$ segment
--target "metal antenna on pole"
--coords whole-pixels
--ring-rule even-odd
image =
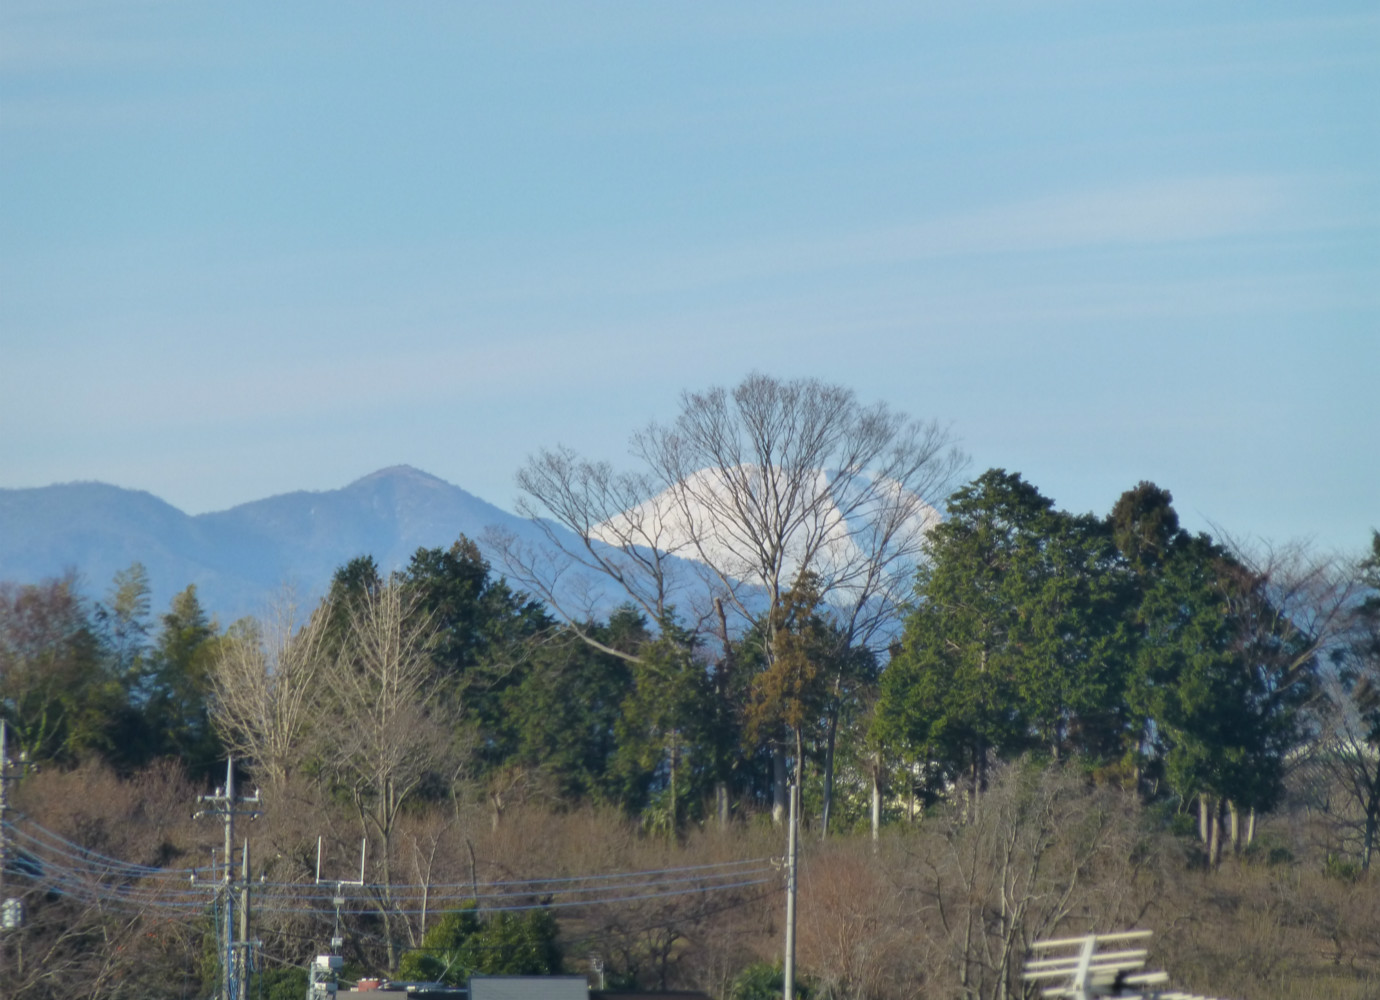
[[[341,910],[345,903],[343,892],[345,886],[363,886],[367,853],[367,837],[361,840],[360,868],[358,881],[335,880],[336,889],[333,901],[335,908],[335,923],[330,945],[334,954],[318,955],[308,971],[308,1000],[330,1000],[338,994],[338,974],[343,964],[343,958],[338,954],[343,948],[343,937],[341,933]],[[322,836],[318,836],[315,882],[319,885],[324,883],[321,877]]]
[[[336,891],[333,901],[336,910],[334,931],[331,941],[331,948],[338,953],[343,947],[343,937],[340,932],[341,910],[345,902],[342,889],[347,886],[363,886],[367,853],[367,838],[362,838],[359,875],[358,881],[334,880]],[[318,839],[316,870],[315,882],[319,885],[324,883],[321,877],[322,838],[319,834]]]
[[[1147,939],[1152,935],[1148,929],[1032,942],[1023,977],[1030,989],[1038,988],[1041,996],[1066,1000],[1093,1000],[1108,996],[1122,997],[1126,1000],[1208,1000],[1203,997],[1174,990],[1158,988],[1168,982],[1168,974],[1162,971],[1142,972],[1149,952],[1146,948],[1126,948],[1126,944]]]
[[[236,941],[234,915],[235,905],[233,879],[234,866],[233,853],[234,818],[238,815],[253,819],[262,814],[254,806],[260,805],[260,794],[257,788],[252,796],[236,796],[233,757],[227,759],[226,783],[212,794],[199,796],[197,801],[208,806],[192,814],[198,819],[210,816],[222,818],[224,825],[224,853],[225,869],[222,883],[224,924],[222,941],[223,959],[221,1000],[246,1000],[248,987],[247,976],[248,961],[237,961],[236,952],[250,946],[248,941]],[[248,854],[246,845],[244,879],[242,924],[247,927],[248,886],[249,874],[247,867]]]

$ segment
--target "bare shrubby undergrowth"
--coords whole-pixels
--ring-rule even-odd
[[[1153,930],[1151,966],[1168,970],[1176,987],[1225,997],[1349,999],[1380,996],[1380,886],[1373,877],[1330,869],[1285,814],[1262,824],[1256,847],[1209,870],[1192,838],[1172,835],[1161,812],[1143,810],[1134,796],[1091,780],[1074,762],[1059,767],[1011,766],[998,770],[980,798],[934,809],[914,823],[889,828],[883,837],[806,838],[802,856],[798,953],[802,978],[833,1000],[1030,997],[1019,975],[1033,939],[1143,927]],[[651,835],[618,811],[593,807],[560,811],[522,802],[505,809],[498,823],[478,790],[473,795],[419,800],[400,814],[390,844],[394,891],[425,901],[425,911],[396,914],[391,928],[372,912],[341,917],[344,954],[360,970],[385,971],[390,929],[398,951],[416,946],[430,922],[465,902],[485,908],[547,902],[543,895],[497,897],[496,882],[673,869],[782,854],[781,834],[763,818],[687,832],[675,839]],[[28,926],[6,941],[7,996],[202,997],[210,907],[181,914],[119,900],[113,874],[80,892],[31,891]],[[611,985],[693,989],[726,998],[735,977],[753,961],[780,961],[784,881],[774,870],[767,884],[557,909],[568,971],[592,973],[596,957]],[[254,934],[264,941],[265,961],[303,965],[328,947],[337,927],[331,892],[314,886],[318,836],[324,881],[358,879],[361,828],[354,803],[301,776],[288,776],[258,822],[238,827],[251,843],[255,877],[263,875]],[[208,869],[221,827],[189,819],[196,793],[175,767],[161,766],[123,780],[97,766],[31,775],[17,789],[21,831],[36,823],[91,852],[148,866]],[[368,844],[366,879],[376,879],[383,845]]]
[[[119,873],[97,870],[88,878],[33,891],[31,878],[54,874],[39,867],[37,845],[22,835],[28,825],[22,822],[12,839],[5,894],[22,899],[27,919],[22,933],[11,933],[4,943],[4,991],[15,997],[64,997],[82,995],[116,998],[180,996],[188,981],[198,982],[196,963],[185,961],[199,946],[197,928],[190,922],[118,897],[132,882]],[[20,820],[31,820],[70,843],[58,847],[80,858],[83,849],[136,864],[159,867],[184,864],[197,839],[189,819],[191,790],[175,763],[165,761],[123,782],[101,765],[89,764],[70,770],[30,775],[17,798]]]
[[[911,828],[894,829],[877,844],[858,838],[829,841],[808,854],[802,879],[800,959],[823,992],[835,998],[1032,997],[1019,975],[1032,940],[1145,927],[1153,931],[1150,966],[1168,970],[1176,987],[1227,997],[1358,998],[1380,996],[1380,887],[1373,878],[1342,878],[1327,874],[1321,858],[1276,847],[1243,853],[1210,871],[1195,840],[1170,834],[1159,815],[1145,813],[1132,795],[1093,783],[1075,767],[1044,769],[1011,765],[996,775],[981,799],[938,810]],[[1277,843],[1286,827],[1265,825],[1262,841]]]

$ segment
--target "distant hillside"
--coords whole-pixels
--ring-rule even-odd
[[[337,490],[285,494],[202,515],[189,516],[148,493],[97,483],[74,483],[30,489],[0,489],[0,580],[32,582],[76,570],[88,595],[102,597],[116,572],[139,560],[149,571],[154,613],[161,613],[177,591],[194,582],[203,604],[225,624],[243,615],[261,612],[273,593],[290,582],[307,598],[323,593],[335,568],[357,555],[372,555],[384,571],[402,567],[419,547],[447,547],[462,534],[478,540],[491,525],[533,539],[540,534],[530,523],[433,476],[400,465],[373,473]]]

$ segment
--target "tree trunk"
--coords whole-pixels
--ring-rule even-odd
[[[1227,800],[1226,804],[1229,814],[1229,822],[1230,838],[1233,854],[1239,854],[1242,846],[1241,841],[1241,834],[1239,810],[1235,800]]]
[[[392,888],[389,831],[383,835],[384,905],[382,911],[387,950],[387,960],[390,973],[397,969],[397,956],[394,931],[392,924]]]
[[[479,888],[477,878],[477,861],[473,844],[469,837],[465,837],[465,841],[469,856],[471,884],[473,896],[472,896],[476,912],[481,912],[479,893]]]
[[[974,750],[971,779],[971,792],[969,800],[967,820],[971,822],[976,819],[982,795],[985,788],[986,776],[988,768],[988,751],[985,741],[979,740]]]
[[[874,844],[879,841],[882,807],[881,766],[880,751],[874,755],[871,770],[871,833]]]
[[[826,748],[823,777],[823,796],[821,812],[821,839],[827,839],[832,806],[833,793],[834,763],[838,718],[836,707],[830,714],[827,730]]]
[[[1380,796],[1372,799],[1370,807],[1366,812],[1366,816],[1362,848],[1362,871],[1369,871],[1374,846],[1380,827]]]
[[[1210,815],[1210,839],[1208,847],[1208,863],[1210,868],[1217,868],[1220,863],[1223,843],[1222,828],[1225,817],[1225,801],[1218,800]]]
[[[679,826],[678,819],[677,784],[678,756],[677,730],[672,729],[670,735],[670,762],[669,783],[670,803],[669,807],[670,831],[672,836],[677,835]]]
[[[392,916],[389,906],[380,907],[386,946],[387,964],[390,974],[397,970],[397,957],[392,924]]]

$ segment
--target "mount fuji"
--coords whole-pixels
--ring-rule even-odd
[[[744,465],[730,470],[704,469],[624,513],[595,526],[591,536],[612,546],[633,535],[653,536],[661,549],[677,557],[717,567],[736,579],[752,584],[763,585],[761,541],[782,534],[780,581],[787,586],[805,562],[826,582],[844,581],[884,545],[888,551],[914,551],[929,529],[940,520],[937,510],[897,484],[821,470],[799,476]]]

